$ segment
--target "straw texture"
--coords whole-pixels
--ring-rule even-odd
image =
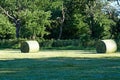
[[[26,41],[22,43],[21,46],[21,52],[26,53],[38,52],[39,50],[39,43],[36,41]]]

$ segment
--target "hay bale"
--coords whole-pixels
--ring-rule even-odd
[[[36,41],[26,41],[22,43],[21,46],[21,52],[25,53],[38,52],[39,50],[39,43]]]
[[[109,40],[102,40],[97,43],[96,48],[97,53],[112,53],[116,51],[117,49],[117,45],[115,41],[111,39],[107,39]]]

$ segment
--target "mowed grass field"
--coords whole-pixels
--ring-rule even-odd
[[[41,51],[37,53],[22,53],[18,50],[12,50],[7,49],[3,50],[0,50],[0,80],[119,80],[120,78],[120,53],[106,54],[99,54],[95,52],[97,51],[91,50],[92,51],[76,50],[53,50],[47,51],[49,50],[43,51]]]

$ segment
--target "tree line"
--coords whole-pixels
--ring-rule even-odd
[[[1,1],[0,2],[0,39],[11,39],[18,38],[37,39],[104,39],[113,38],[118,39],[120,35],[120,20],[117,16],[114,9],[112,8],[108,8],[104,11],[101,10],[109,3],[105,2],[104,4],[101,0],[33,0],[3,0]]]

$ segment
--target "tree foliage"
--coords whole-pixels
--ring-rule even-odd
[[[26,10],[22,12],[21,13],[22,17],[21,15],[21,20],[22,20],[24,24],[21,28],[20,33],[21,31],[21,37],[26,38],[31,38],[29,37],[34,38],[37,36],[41,38],[45,37],[43,36],[50,33],[46,31],[45,31],[47,26],[50,26],[50,20],[49,19],[51,15],[51,12],[44,12],[43,10],[37,11],[38,10],[31,12],[33,11]],[[24,15],[25,14],[27,15]]]
[[[9,38],[13,38],[13,37],[16,32],[16,38],[29,38],[33,39],[37,38],[54,39],[98,39],[117,38],[115,37],[120,34],[118,29],[120,25],[119,24],[119,20],[116,16],[115,18],[115,14],[111,14],[113,15],[112,17],[110,12],[110,14],[105,14],[105,12],[103,10],[107,4],[100,0],[33,0],[1,0],[0,3],[0,19],[4,20],[0,22],[1,23],[0,28],[1,30],[2,28],[1,26],[7,26],[5,27],[13,30],[7,31],[12,36]],[[5,31],[1,31],[1,35],[2,35],[1,39],[5,38],[7,38],[2,36],[7,36],[7,35]],[[107,9],[108,11],[108,12],[112,9]],[[8,24],[5,24],[6,20]],[[58,19],[59,17],[59,21]],[[62,24],[61,22],[62,20]]]
[[[113,20],[109,19],[110,18],[101,11],[102,5],[102,3],[97,1],[89,1],[89,2],[86,6],[87,21],[88,24],[90,28],[91,32],[91,37],[95,39],[95,38],[98,39],[104,38],[102,39],[107,38],[111,38],[111,34],[112,36],[111,31],[112,27],[116,24],[115,23]]]
[[[11,24],[7,17],[1,14],[0,15],[0,39],[5,39],[16,38],[14,37],[15,33],[15,26],[14,28],[13,24]]]

